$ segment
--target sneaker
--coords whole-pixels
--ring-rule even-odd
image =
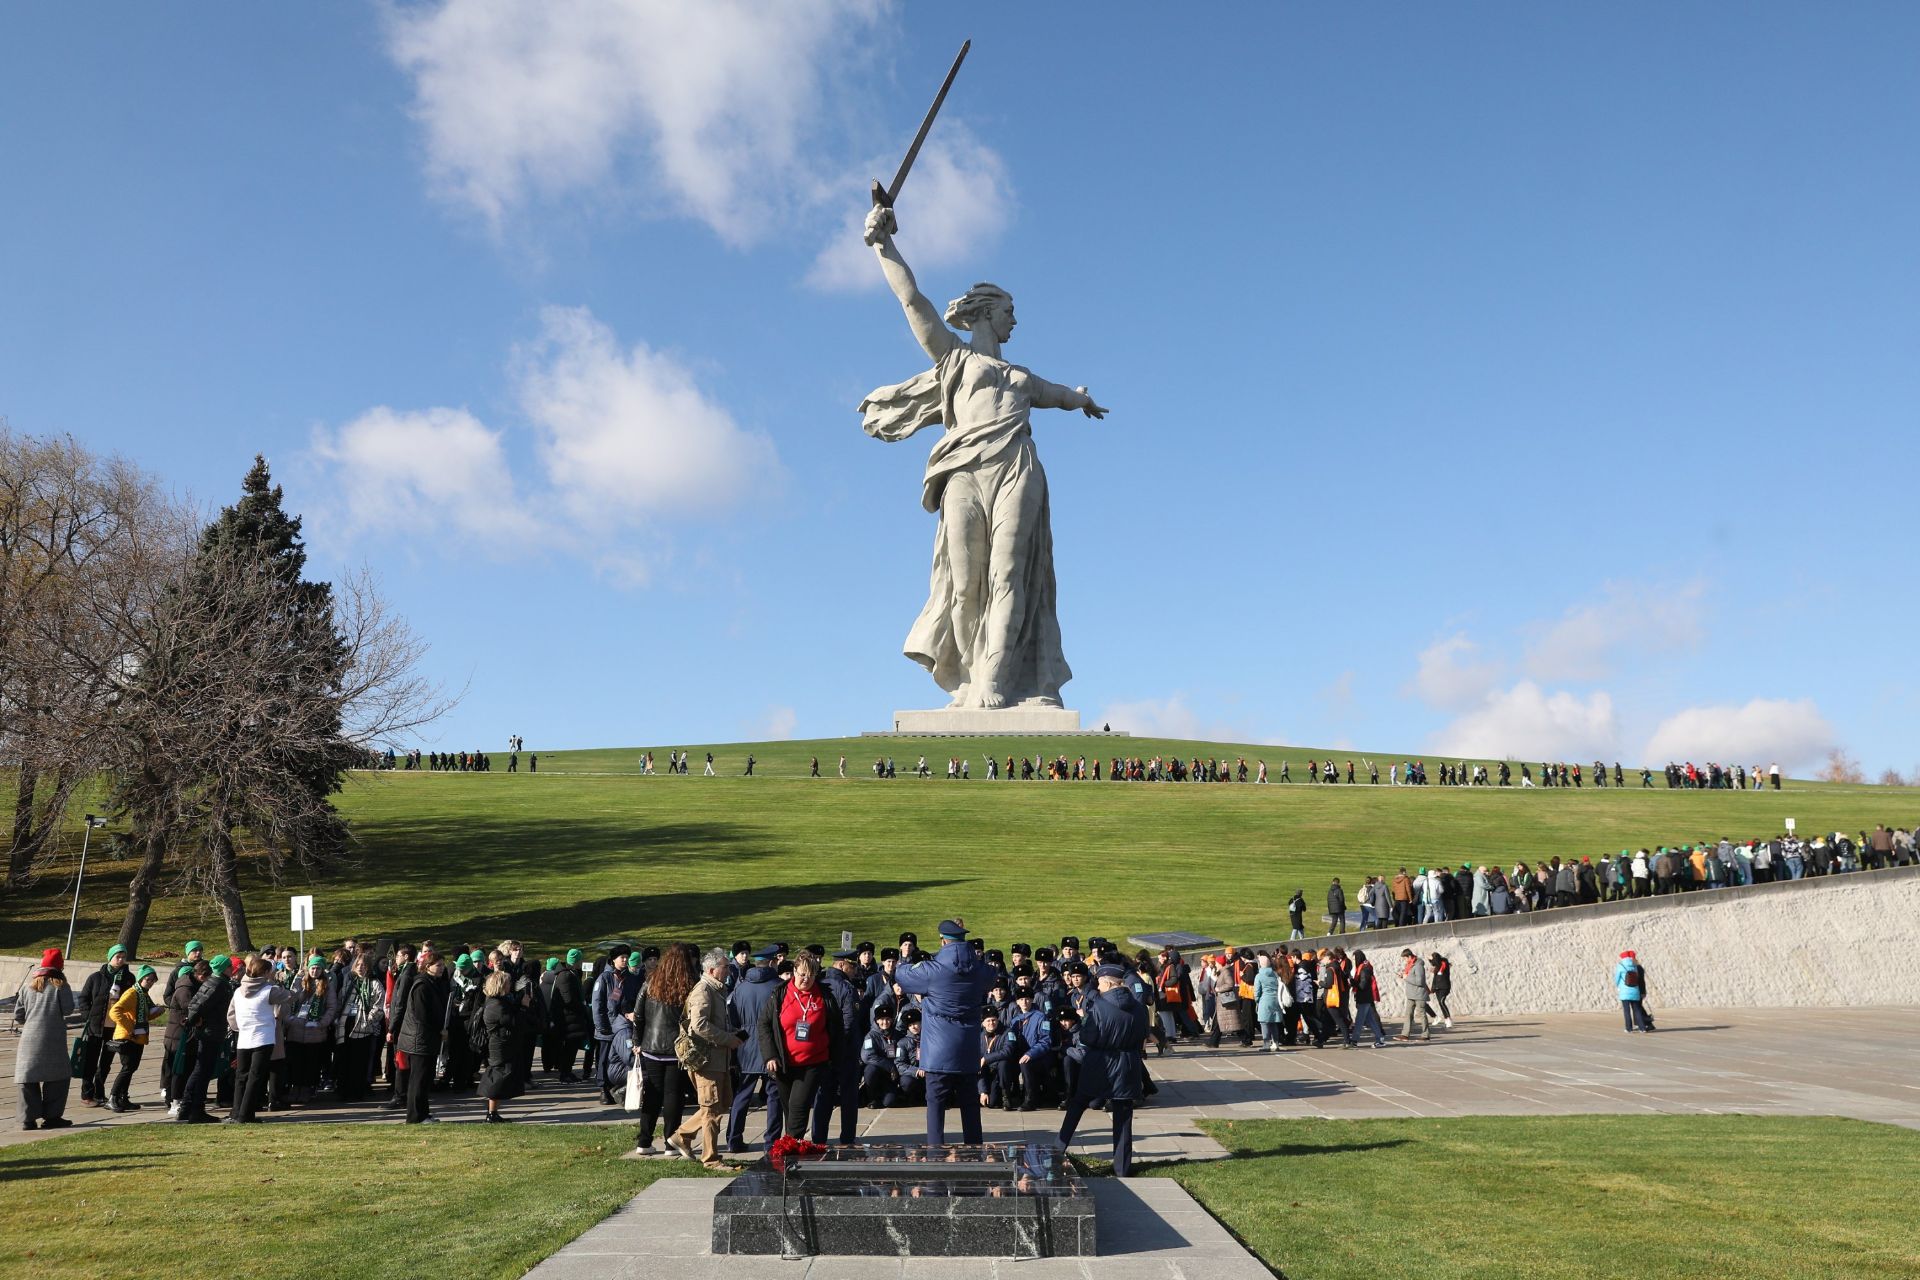
[[[176,1119],[180,1116],[181,1106],[180,1102],[175,1102],[168,1105],[167,1113],[168,1119]]]
[[[636,1155],[649,1157],[663,1154],[663,1149],[651,1141],[643,1144],[637,1144],[633,1151]]]
[[[40,1128],[49,1130],[54,1129],[62,1129],[73,1126],[74,1121],[68,1118],[63,1117],[55,1119],[42,1119]]]
[[[671,1157],[692,1161],[695,1157],[687,1140],[675,1134],[666,1138],[665,1144],[668,1153]],[[708,1167],[722,1167],[723,1164],[716,1155],[705,1162]]]
[[[1453,1023],[1450,1017],[1443,1019],[1445,1028],[1452,1029]]]
[[[438,1123],[442,1121],[439,1116],[429,1115],[422,1118],[421,1123]]]

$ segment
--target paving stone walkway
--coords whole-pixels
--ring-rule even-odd
[[[710,1249],[713,1198],[724,1181],[704,1179],[664,1179],[528,1273],[527,1280],[1271,1280],[1272,1274],[1178,1184],[1165,1178],[1097,1179],[1089,1183],[1096,1197],[1100,1251],[1096,1257],[1013,1260],[978,1257],[949,1258],[714,1256]]]
[[[1162,1092],[1136,1117],[1136,1151],[1140,1159],[1212,1158],[1223,1152],[1194,1125],[1199,1117],[1360,1117],[1593,1113],[1749,1113],[1834,1115],[1920,1127],[1920,1008],[1858,1010],[1662,1010],[1657,1034],[1628,1036],[1612,1015],[1568,1014],[1458,1024],[1429,1043],[1390,1043],[1386,1050],[1298,1049],[1274,1054],[1230,1048],[1183,1047],[1170,1057],[1148,1059]],[[521,1122],[631,1122],[619,1112],[601,1106],[590,1088],[547,1084],[509,1106]],[[158,1050],[147,1053],[131,1096],[149,1104],[143,1111],[117,1116],[70,1101],[71,1132],[165,1118],[158,1099]],[[1045,1136],[1058,1129],[1058,1111],[987,1113],[988,1137]],[[922,1135],[925,1121],[920,1110],[863,1111],[862,1136],[880,1138]],[[327,1121],[396,1123],[385,1110],[323,1106],[265,1117],[270,1124]],[[18,1090],[0,1089],[0,1145],[55,1136],[18,1130]],[[475,1098],[440,1096],[433,1107],[447,1121],[477,1120],[484,1109]],[[1073,1148],[1083,1154],[1106,1154],[1104,1116],[1090,1113]],[[0,1080],[11,1080],[15,1035],[0,1030]]]

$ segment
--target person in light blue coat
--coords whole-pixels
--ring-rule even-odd
[[[1271,1052],[1278,1052],[1280,1048],[1282,1011],[1280,978],[1273,968],[1271,955],[1264,951],[1258,954],[1258,965],[1253,984],[1255,994],[1256,1016],[1261,1028],[1264,1048]]]
[[[1646,975],[1632,950],[1621,952],[1613,977],[1616,995],[1621,1004],[1626,1033],[1651,1031],[1652,1027],[1645,1009]]]

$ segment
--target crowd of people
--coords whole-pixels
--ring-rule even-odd
[[[1327,933],[1346,933],[1350,916],[1357,914],[1356,929],[1370,930],[1758,884],[1914,865],[1920,860],[1920,830],[1881,825],[1852,837],[1837,831],[1805,839],[1791,830],[1766,839],[1708,841],[1564,859],[1557,855],[1533,864],[1521,859],[1509,869],[1490,864],[1400,868],[1393,874],[1367,875],[1353,897],[1337,877],[1330,882],[1325,896]],[[1290,940],[1307,937],[1308,905],[1304,887],[1288,901]]]
[[[927,1107],[929,1142],[944,1141],[946,1112],[957,1109],[968,1141],[979,1141],[980,1109],[1060,1109],[1067,1134],[1089,1107],[1113,1112],[1119,1148],[1128,1145],[1133,1106],[1157,1092],[1143,1056],[1192,1041],[1279,1050],[1383,1043],[1375,970],[1363,951],[1225,948],[1189,959],[1175,949],[1127,953],[1102,937],[992,950],[947,920],[941,949],[923,952],[911,931],[885,949],[736,945],[702,954],[690,942],[638,949],[614,943],[594,965],[576,949],[538,962],[512,939],[490,949],[402,943],[382,951],[349,939],[332,949],[269,948],[241,957],[210,954],[195,940],[163,972],[117,948],[73,990],[59,949],[46,951],[16,1005],[24,1128],[61,1128],[74,1079],[83,1105],[122,1113],[142,1109],[130,1086],[151,1041],[159,1042],[161,1104],[176,1123],[260,1123],[262,1115],[315,1105],[385,1107],[413,1123],[435,1123],[434,1096],[478,1092],[490,1123],[508,1121],[507,1103],[535,1089],[586,1082],[605,1104],[637,1112],[639,1152],[720,1162],[792,1137],[853,1142],[861,1108]],[[1433,1012],[1450,1027],[1448,962],[1406,951],[1396,976],[1412,999],[1404,1037],[1430,1037]],[[80,1036],[69,1054],[67,1022],[77,1016]]]

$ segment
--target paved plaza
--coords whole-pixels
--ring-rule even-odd
[[[1658,1034],[1628,1036],[1615,1015],[1564,1014],[1459,1023],[1427,1043],[1390,1043],[1384,1050],[1298,1049],[1276,1053],[1183,1046],[1171,1056],[1147,1059],[1161,1093],[1136,1116],[1136,1152],[1142,1160],[1218,1157],[1222,1150],[1195,1127],[1200,1118],[1321,1117],[1325,1118],[1610,1113],[1835,1115],[1920,1128],[1920,1008],[1859,1010],[1661,1010]],[[630,1122],[626,1115],[601,1106],[589,1087],[547,1084],[506,1107],[521,1122]],[[132,1095],[148,1107],[118,1116],[70,1100],[71,1133],[104,1126],[158,1121],[158,1048],[147,1054]],[[1058,1111],[993,1112],[986,1115],[989,1138],[1053,1133]],[[367,1105],[336,1109],[325,1105],[266,1117],[268,1124],[339,1120],[397,1124],[390,1113]],[[920,1109],[862,1112],[863,1136],[911,1138],[924,1132]],[[18,1130],[18,1091],[9,1087],[0,1103],[0,1144],[53,1137]],[[474,1096],[438,1096],[433,1107],[447,1121],[478,1120],[483,1106]],[[1101,1114],[1090,1112],[1074,1150],[1104,1155],[1106,1135]],[[0,1032],[0,1078],[11,1080],[15,1036]]]

